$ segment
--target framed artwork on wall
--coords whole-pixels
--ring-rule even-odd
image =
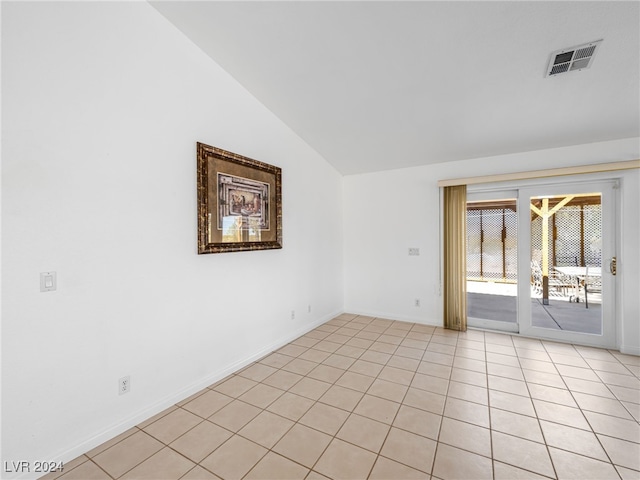
[[[278,249],[282,247],[281,168],[198,142],[197,152],[198,254],[217,253],[254,250]]]

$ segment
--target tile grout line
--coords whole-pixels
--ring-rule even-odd
[[[445,353],[446,347],[452,345],[448,339],[444,344],[434,340],[434,337],[443,337],[443,339],[435,339],[444,341],[444,338],[449,338],[453,335],[440,335],[438,327],[427,326],[431,333],[414,331],[414,327],[422,325],[420,324],[367,317],[370,320],[366,323],[353,321],[362,316],[356,315],[350,315],[350,320],[339,320],[339,316],[314,329],[289,343],[279,349],[269,353],[258,360],[238,371],[233,373],[210,386],[167,409],[164,415],[159,416],[152,422],[146,424],[150,419],[141,423],[144,427],[135,426],[137,431],[120,440],[106,449],[99,452],[94,457],[99,455],[111,449],[136,433],[141,432],[159,442],[163,446],[160,449],[141,461],[125,472],[121,476],[125,475],[167,447],[171,450],[195,465],[182,475],[184,476],[199,466],[209,472],[214,473],[202,466],[200,462],[196,462],[192,460],[185,455],[174,449],[170,444],[181,438],[206,421],[223,429],[232,435],[203,458],[207,458],[233,437],[237,436],[258,446],[267,450],[251,467],[243,476],[249,475],[265,457],[271,453],[282,457],[309,470],[308,476],[313,472],[318,472],[314,469],[323,457],[329,447],[336,439],[349,445],[362,449],[367,452],[372,453],[375,457],[368,473],[369,476],[373,473],[379,458],[382,457],[398,463],[412,469],[417,468],[405,464],[394,458],[387,457],[381,454],[383,448],[386,443],[393,428],[419,436],[432,441],[434,441],[428,437],[394,425],[397,419],[411,388],[421,392],[426,392],[444,397],[441,414],[438,414],[439,420],[438,430],[435,441],[435,445],[430,470],[426,474],[434,475],[439,444],[450,445],[440,441],[444,420],[446,417],[475,427],[484,428],[479,425],[471,423],[465,420],[460,420],[453,417],[445,416],[446,405],[449,398],[479,405],[485,405],[466,398],[450,397],[450,390],[453,382],[474,387],[477,385],[467,379],[453,379],[454,373],[454,369],[458,369],[462,371],[475,372],[475,370],[469,369],[464,366],[455,366],[456,358],[471,359],[470,357],[458,356],[458,349],[463,348],[476,351],[468,345],[460,346],[460,337],[459,332],[456,332],[452,353]],[[488,430],[490,439],[490,457],[459,447],[452,445],[449,446],[486,458],[491,461],[491,470],[495,476],[495,466],[498,461],[494,458],[493,437],[494,430],[492,420],[492,408],[496,408],[501,409],[497,407],[492,407],[490,392],[495,389],[490,388],[489,379],[492,377],[500,378],[511,381],[522,381],[525,385],[542,438],[545,448],[556,478],[558,474],[550,449],[551,445],[549,445],[541,423],[542,420],[538,413],[538,409],[533,401],[536,398],[532,396],[531,384],[535,384],[547,388],[559,388],[543,383],[528,382],[524,373],[530,369],[524,368],[521,360],[528,357],[520,357],[513,334],[508,334],[509,341],[509,345],[513,350],[515,354],[503,353],[499,353],[500,348],[491,347],[496,351],[487,350],[487,345],[493,345],[497,347],[504,345],[501,341],[495,343],[490,341],[491,337],[488,338],[484,331],[482,334],[482,344],[484,348],[483,352],[484,360],[484,380],[487,398],[487,402],[486,406],[488,414],[489,424]],[[318,404],[341,410],[347,414],[334,433],[328,435],[330,438],[327,444],[310,468],[296,461],[273,450],[273,448],[297,425],[303,426],[326,435],[327,433],[299,422],[305,415]],[[352,416],[356,415],[361,416],[355,412],[358,407],[367,396],[373,397],[386,402],[390,402],[398,405],[389,423],[383,422],[388,428],[380,447],[377,452],[368,449],[346,440],[336,437]],[[567,355],[559,349],[555,349],[556,345],[554,342],[539,341],[543,350],[546,354],[550,361],[543,362],[551,364],[564,385],[563,389],[569,393],[581,416],[588,426],[589,430],[564,424],[553,420],[546,420],[552,423],[565,426],[571,428],[578,428],[583,431],[587,431],[597,438],[597,442],[609,461],[605,463],[611,466],[616,472],[618,476],[621,476],[619,469],[621,467],[613,463],[613,461],[601,441],[599,435],[607,437],[637,445],[637,443],[619,437],[615,437],[607,434],[597,434],[584,411],[625,421],[631,421],[628,419],[619,417],[608,413],[588,410],[584,409],[577,400],[575,394],[580,392],[572,390],[567,383],[566,378],[573,378],[584,381],[591,381],[580,377],[572,377],[569,375],[563,375],[558,368],[558,365],[569,367],[569,373],[571,368],[576,368],[583,369],[592,373],[599,379],[598,383],[603,385],[617,403],[634,419],[636,424],[640,423],[630,410],[616,394],[611,388],[611,384],[605,382],[598,372],[588,361],[590,358],[586,357],[575,345],[565,344],[558,344],[563,346],[568,345],[566,348],[570,348],[582,362],[586,363],[589,367],[584,367],[568,363],[558,363],[553,359],[554,355]],[[281,418],[292,421],[292,425],[287,429],[271,447],[266,447],[239,433],[256,418],[264,412],[268,412]],[[178,410],[178,409],[198,418],[199,422],[167,443],[146,432],[145,429],[169,415]],[[252,407],[259,409],[259,413],[254,416],[248,421],[238,428],[235,432],[213,422],[210,418],[236,400]],[[311,405],[294,421],[277,413],[266,410],[286,393],[299,396],[312,401]],[[423,363],[441,366],[448,368],[448,374],[446,378],[441,375],[432,375],[426,372],[421,374],[437,379],[447,380],[446,389],[443,395],[430,390],[424,390],[419,387],[412,386],[416,378]],[[231,399],[229,402],[213,412],[209,417],[205,418],[185,408],[186,404],[187,405],[209,391],[214,391]],[[361,397],[351,410],[326,403],[321,400],[328,391],[335,386],[339,386],[361,394]],[[489,359],[495,355],[506,355],[514,358],[518,365],[518,368],[522,376],[522,380],[498,373],[497,375],[489,373],[489,364],[501,365],[494,361],[500,357]],[[255,405],[239,398],[260,385],[262,385],[282,391],[277,397],[264,406]],[[284,370],[284,367],[297,359],[312,349],[316,351],[328,354],[324,359],[319,361],[302,359],[301,360],[315,364],[313,367],[304,374]],[[316,398],[310,398],[289,391],[305,378],[320,382],[326,383],[330,386]],[[215,386],[219,386],[234,377],[238,377],[255,382],[251,387],[234,397],[223,393],[214,389]],[[376,381],[388,382],[406,388],[402,397],[398,402],[371,392],[372,388]],[[290,345],[294,345],[305,349],[296,356],[291,356],[291,360],[279,367],[260,362],[278,351]],[[366,387],[364,391],[356,389],[351,386],[339,385],[336,383],[348,372],[373,379],[370,384]],[[283,372],[292,373],[301,377],[284,390],[281,386],[275,387],[263,382],[278,372]],[[363,350],[356,356],[351,356],[359,352],[355,350],[351,350],[352,355],[346,354],[347,357],[354,361],[346,368],[340,368],[323,362],[335,355],[341,356],[345,355],[337,352],[345,347],[350,347],[356,349]],[[406,372],[410,372],[410,379],[407,384],[379,377],[386,368],[394,368]],[[258,381],[253,378],[241,376],[241,373],[258,364],[264,366],[275,369],[270,374]],[[334,379],[309,377],[310,374],[321,366],[335,368],[342,370],[342,374]],[[328,338],[334,335],[340,335],[348,338],[338,345],[341,345],[331,352],[313,348],[323,341],[331,342]],[[356,370],[352,370],[352,366],[361,361],[377,366],[381,366],[380,370],[374,375]],[[414,349],[419,348],[422,350],[420,358],[413,357],[410,350],[401,350],[407,355],[399,354],[398,351],[405,340],[413,340],[422,342],[426,345],[420,347],[415,347],[416,344],[410,345],[412,342],[407,342],[409,345],[404,345],[404,348]],[[442,364],[432,359],[425,360],[425,356],[428,351],[437,355],[445,355],[451,358],[451,364]],[[366,360],[361,358],[368,352],[374,352],[380,354],[389,355],[383,363],[379,361]],[[377,343],[381,343],[393,346],[393,353],[384,352],[370,349]],[[630,375],[626,375],[633,379],[638,379],[637,375],[630,369],[617,356],[611,355],[616,359],[616,363],[612,362],[610,363],[623,366]],[[385,329],[381,332],[373,332],[365,329],[370,326],[382,327],[373,324],[377,320],[381,320],[385,322]],[[571,450],[564,450],[564,448],[555,447],[563,451],[589,459],[602,462],[600,459]],[[394,357],[406,361],[405,367],[399,367],[388,364],[393,361]],[[422,339],[420,340],[407,336],[412,333],[429,335],[429,341]],[[85,454],[86,458],[94,465],[111,477],[94,459]],[[321,332],[326,335],[321,339],[306,336],[311,332]],[[364,347],[355,345],[348,345],[349,342],[357,339],[363,342],[353,342],[362,345],[366,342],[370,342],[368,346]],[[387,337],[396,337],[400,339],[400,343],[387,343],[385,340],[392,340]],[[596,394],[583,392],[583,394],[601,398],[610,399]],[[318,330],[324,326],[336,329],[330,332],[323,330]],[[410,360],[416,360],[417,364],[415,368],[408,368],[411,364]],[[508,391],[497,389],[496,391],[518,396],[521,396]],[[363,418],[376,422],[381,422],[372,417],[364,416]],[[307,339],[301,344],[294,343],[304,337]],[[397,328],[399,326],[406,326],[410,325],[409,329]],[[614,375],[622,375],[615,372],[610,372],[602,371],[605,373],[610,373]],[[556,402],[537,399],[540,401],[556,404]],[[512,465],[513,467],[529,471],[520,466]],[[87,462],[85,461],[76,466],[71,471]],[[309,345],[306,341],[313,338],[313,342]],[[522,415],[513,411],[505,410],[516,415]],[[353,330],[353,333],[344,331],[343,329],[348,329]],[[430,412],[421,408],[416,408],[423,412]],[[501,434],[512,436],[510,433],[500,432]],[[515,438],[519,438],[524,440],[528,439],[514,435]],[[401,332],[405,334],[402,336],[394,335]],[[364,336],[357,336],[365,332],[368,334]],[[632,388],[621,385],[618,385],[622,388]],[[433,343],[434,349],[428,350]],[[384,340],[379,340],[382,336],[386,336]],[[523,350],[529,350],[525,347],[519,347]],[[472,339],[466,339],[469,341],[477,341]],[[342,329],[343,333],[337,333]],[[360,328],[355,328],[357,324]],[[389,333],[390,329],[394,333]],[[279,354],[289,356],[288,354]],[[560,405],[568,406],[562,403]],[[506,333],[503,337],[507,337]],[[345,352],[349,350],[345,348]],[[527,345],[523,343],[520,345]]]

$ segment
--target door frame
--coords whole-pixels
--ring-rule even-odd
[[[615,310],[616,288],[616,278],[609,272],[609,260],[617,254],[617,217],[616,198],[617,180],[602,180],[553,182],[541,182],[532,186],[524,186],[519,189],[518,207],[518,280],[530,277],[531,265],[531,222],[527,220],[530,214],[529,210],[530,198],[538,196],[593,192],[602,192],[602,249],[601,253],[602,275],[602,330],[601,335],[550,329],[534,326],[532,321],[531,306],[531,289],[528,282],[518,281],[518,315],[521,334],[526,336],[605,348],[616,348],[616,314]]]
[[[612,253],[618,257],[618,274],[613,279],[609,300],[612,308],[607,326],[608,330],[606,340],[602,342],[600,336],[596,336],[598,341],[586,334],[561,338],[557,336],[549,335],[546,329],[521,327],[524,310],[528,310],[529,324],[531,315],[530,292],[530,226],[527,226],[527,239],[521,239],[520,235],[525,235],[520,219],[518,223],[518,246],[519,252],[523,247],[520,241],[526,241],[527,255],[518,255],[518,296],[517,319],[518,331],[508,333],[529,337],[592,346],[617,349],[620,342],[619,333],[621,329],[620,309],[615,306],[619,303],[622,289],[623,273],[620,269],[620,255],[622,238],[621,207],[622,192],[620,187],[624,177],[624,172],[603,172],[578,174],[531,179],[515,180],[500,182],[468,185],[467,190],[468,198],[473,195],[473,200],[489,199],[503,192],[516,192],[517,204],[517,211],[521,211],[520,191],[538,187],[556,186],[579,185],[602,183],[611,185],[611,205],[614,213],[609,217],[612,222],[609,232],[614,232],[615,238]],[[608,258],[603,254],[603,271],[608,271]],[[489,328],[497,330],[488,325],[477,325],[476,328]],[[527,304],[522,300],[523,292],[527,297]],[[519,281],[523,277],[527,281]],[[522,271],[527,273],[522,277]],[[529,207],[527,202],[527,212]]]

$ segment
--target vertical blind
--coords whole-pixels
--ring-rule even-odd
[[[461,331],[466,331],[467,327],[466,300],[466,197],[466,185],[444,187],[444,246],[443,250],[444,276],[444,327],[450,329]]]

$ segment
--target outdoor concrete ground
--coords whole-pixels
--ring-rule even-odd
[[[534,326],[553,329],[595,334],[601,334],[601,305],[598,297],[590,297],[588,309],[584,302],[571,302],[568,296],[556,295],[549,298],[549,305],[543,305],[541,298],[531,298],[532,322]],[[468,282],[467,305],[468,317],[487,319],[511,323],[517,323],[517,286],[513,284],[506,284],[486,282]]]

